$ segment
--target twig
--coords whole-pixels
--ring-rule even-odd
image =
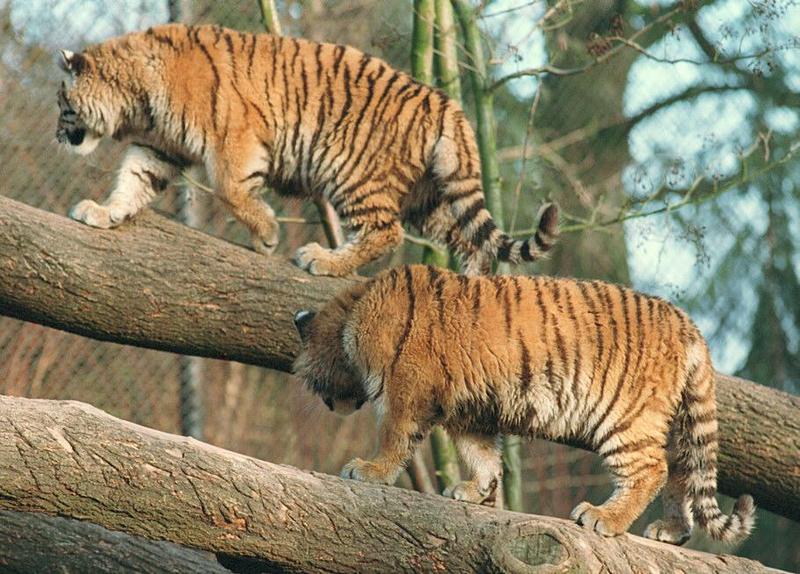
[[[741,177],[730,180],[722,185],[715,181],[711,183],[711,191],[705,194],[696,195],[702,183],[707,181],[707,177],[701,176],[695,179],[679,201],[651,209],[630,210],[630,203],[622,207],[616,215],[609,219],[598,221],[593,217],[588,221],[583,221],[577,224],[561,226],[561,231],[565,233],[602,229],[628,221],[676,211],[690,204],[700,205],[718,197],[744,184],[754,180],[766,173],[787,162],[800,151],[800,142],[794,146],[781,159],[767,164],[761,168],[751,172],[748,167],[746,160],[753,152],[748,153],[742,156]],[[535,228],[515,232],[514,236],[527,236],[535,232]],[[654,192],[651,197],[659,196],[664,190],[663,186]],[[756,144],[749,149],[760,147]],[[648,205],[650,201],[646,200],[644,204]],[[575,219],[564,217],[570,221]]]

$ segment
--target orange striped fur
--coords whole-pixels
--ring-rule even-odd
[[[695,520],[716,539],[734,542],[744,538],[753,527],[753,498],[742,495],[731,515],[723,515],[716,502],[717,420],[713,371],[706,343],[689,318],[672,304],[616,285],[546,277],[467,277],[432,267],[411,266],[392,269],[339,294],[317,313],[304,310],[295,319],[304,346],[295,363],[295,373],[335,411],[349,412],[370,400],[380,417],[378,454],[370,461],[355,459],[343,467],[343,477],[392,484],[413,450],[436,423],[442,425],[454,439],[472,478],[444,494],[479,504],[491,499],[502,473],[497,441],[502,433],[542,437],[579,443],[598,452],[612,475],[617,489],[602,506],[580,503],[571,515],[580,523],[606,536],[624,533],[664,486],[665,518],[646,527],[645,536],[679,545],[688,538]]]
[[[350,234],[347,243],[333,251],[312,243],[297,250],[296,263],[314,274],[344,275],[388,252],[401,241],[405,221],[433,240],[447,244],[461,257],[467,274],[487,271],[491,258],[514,262],[534,260],[551,246],[557,232],[557,210],[553,205],[543,212],[539,231],[528,241],[516,241],[498,229],[484,205],[479,158],[473,132],[460,106],[442,92],[419,83],[380,60],[349,47],[206,26],[167,25],[113,39],[77,54],[62,52],[63,66],[72,80],[59,91],[60,115],[57,138],[79,153],[90,153],[104,135],[131,142],[116,186],[102,206],[86,199],[72,209],[72,217],[95,227],[113,227],[143,208],[188,165],[204,165],[221,199],[250,231],[256,250],[270,253],[278,242],[278,226],[272,209],[259,196],[265,184],[281,193],[326,198],[333,205]]]

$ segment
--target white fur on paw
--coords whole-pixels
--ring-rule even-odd
[[[272,227],[271,231],[264,236],[259,236],[255,234],[251,235],[251,240],[254,250],[259,253],[265,255],[271,255],[276,249],[279,242],[279,226],[276,221]]]
[[[467,481],[463,481],[445,489],[442,494],[445,497],[460,501],[478,504],[481,502],[483,497],[479,494],[474,483]]]
[[[301,268],[306,270],[313,275],[337,276],[341,275],[334,264],[335,260],[332,250],[323,247],[317,243],[313,242],[301,247],[296,251],[294,259],[295,263]]]
[[[341,478],[349,479],[380,484],[391,484],[389,477],[379,476],[372,472],[374,464],[369,461],[366,461],[359,458],[356,458],[345,464],[340,473]]]
[[[75,220],[86,224],[92,227],[107,229],[112,227],[116,224],[112,219],[110,211],[104,207],[89,199],[80,202],[71,209],[69,216]]]
[[[269,244],[259,238],[253,237],[252,242],[253,247],[256,252],[263,255],[271,255],[276,249],[278,245],[276,240],[274,244]]]
[[[691,535],[690,531],[676,521],[662,520],[657,520],[647,526],[643,534],[644,537],[654,540],[676,545],[681,545],[688,541]]]
[[[618,533],[613,530],[605,521],[601,510],[589,503],[584,501],[574,508],[570,515],[571,519],[575,520],[578,524],[601,535],[608,537],[616,536]]]

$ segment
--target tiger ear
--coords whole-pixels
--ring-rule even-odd
[[[69,50],[65,50],[59,50],[60,56],[60,61],[59,59],[60,66],[64,71],[71,74],[78,75],[86,68],[87,60],[83,54],[79,53],[75,53]]]
[[[302,341],[306,342],[310,334],[310,325],[316,315],[316,311],[306,310],[300,310],[294,314],[294,323]]]

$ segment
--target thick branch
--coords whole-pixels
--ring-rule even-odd
[[[302,308],[320,306],[350,281],[340,279],[314,278],[282,258],[262,256],[149,212],[142,213],[121,229],[100,231],[0,196],[0,313],[99,339],[192,355],[229,359],[288,371],[299,345],[292,322],[294,312]]]
[[[315,278],[278,257],[264,257],[147,212],[117,230],[99,231],[0,196],[0,313],[96,338],[182,353],[229,359],[288,371],[299,345],[291,322],[294,310],[317,307],[352,280]],[[720,488],[727,494],[753,493],[759,506],[800,521],[800,398],[739,379],[719,376],[720,444]]]
[[[0,397],[0,509],[55,514],[85,520],[110,529],[214,552],[227,564],[246,563],[263,571],[362,571],[535,572],[534,566],[554,565],[558,571],[601,572],[679,571],[702,572],[769,572],[759,563],[733,556],[719,557],[644,540],[630,534],[608,540],[563,520],[494,510],[391,487],[379,487],[259,461],[183,437],[174,436],[121,421],[83,403]]]

